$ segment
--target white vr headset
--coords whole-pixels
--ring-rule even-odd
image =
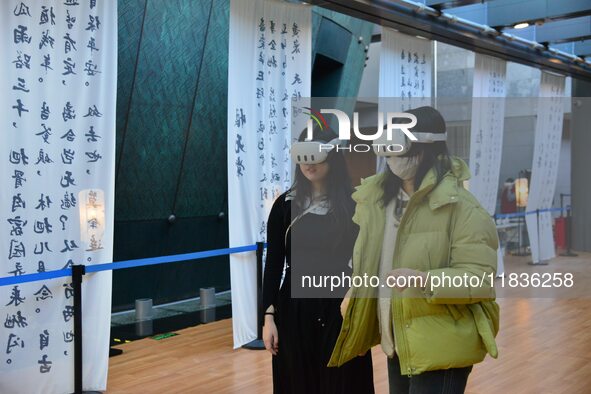
[[[329,152],[338,146],[342,146],[344,142],[336,138],[326,143],[317,141],[305,141],[293,143],[290,152],[292,161],[298,164],[318,164],[326,161]]]
[[[417,140],[413,140],[403,132],[399,130],[395,130],[392,134],[392,139],[387,139],[387,133],[383,132],[381,136],[372,142],[373,148],[376,155],[382,157],[403,156],[410,150],[413,143],[431,143],[447,140],[447,133],[411,132]],[[292,161],[298,164],[318,164],[323,162],[327,159],[329,152],[338,147],[347,145],[345,142],[336,138],[328,142],[310,141],[294,142],[290,151]]]
[[[387,133],[384,131],[380,137],[373,141],[373,146],[375,154],[382,157],[403,156],[411,149],[412,144],[417,143],[432,143],[447,140],[447,133],[415,132],[409,131],[417,140],[412,140],[408,135],[400,130],[395,130],[392,134],[392,139],[387,139]]]

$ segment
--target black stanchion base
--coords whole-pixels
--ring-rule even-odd
[[[103,394],[103,392],[99,391],[82,391],[82,394]],[[70,393],[72,394],[76,394],[75,391],[74,393]]]
[[[248,349],[251,350],[265,350],[265,346],[263,340],[261,339],[256,339],[242,346],[242,348]]]
[[[549,264],[548,261],[541,261],[537,263],[534,263],[533,261],[529,261],[531,262],[528,262],[528,265],[536,266],[541,265],[547,265]]]
[[[123,349],[109,348],[109,357],[112,357],[120,355],[123,353]]]
[[[532,253],[522,252],[519,252],[515,253],[511,253],[511,256],[521,257],[530,256],[531,254]]]
[[[559,256],[568,257],[577,257],[578,255],[578,254],[570,252],[567,252],[559,254]]]

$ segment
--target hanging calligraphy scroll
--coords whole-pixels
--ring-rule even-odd
[[[379,92],[379,112],[385,113],[390,112],[403,112],[410,109],[431,104],[433,57],[433,41],[403,34],[389,28],[383,27],[380,54]],[[378,158],[377,165],[378,172],[385,168],[385,162],[384,158]],[[394,100],[384,100],[384,98],[397,98]]]
[[[228,170],[229,242],[231,247],[253,244],[266,238],[266,221],[274,199],[291,186],[291,162],[289,156],[289,148],[291,144],[291,129],[292,115],[292,100],[310,96],[311,64],[311,8],[307,6],[286,4],[282,2],[269,0],[232,0],[230,14],[228,104]],[[256,338],[257,327],[256,280],[256,264],[254,252],[230,256],[234,345],[238,347]],[[304,114],[294,114],[294,119],[299,117],[306,118]]]
[[[536,122],[534,152],[528,202],[526,210],[533,211],[552,207],[557,178],[562,133],[564,109],[564,95],[565,77],[542,72],[541,79]],[[526,215],[526,222],[530,243],[533,263],[537,263],[555,257],[555,248],[552,227],[552,214],[548,212],[543,212],[538,215]]]
[[[51,1],[26,0],[22,1],[7,0],[0,3],[0,52],[1,116],[0,137],[0,175],[4,183],[0,197],[0,276],[14,276],[62,269],[77,264],[93,265],[112,261],[113,225],[117,35],[117,1],[73,0]],[[73,294],[71,278],[67,277],[0,287],[0,393],[65,393],[74,391]],[[86,274],[83,285],[83,319],[84,390],[106,390],[111,304],[111,273]]]
[[[432,63],[433,41],[403,34],[389,28],[383,27],[380,57],[379,97],[392,97],[401,98],[399,111],[410,110],[412,106],[431,105]]]
[[[480,54],[476,54],[475,58],[471,126],[470,153],[469,165],[472,177],[469,182],[470,192],[475,195],[481,204],[491,215],[495,214],[502,152],[504,122],[506,65],[506,61]]]
[[[470,152],[469,162],[471,174],[469,182],[469,190],[475,196],[490,215],[494,215],[496,208],[502,153],[505,110],[505,101],[506,61],[477,53],[475,57],[475,64],[473,82],[473,91],[471,125]],[[500,247],[497,252],[497,275],[501,277],[504,273],[504,250]]]

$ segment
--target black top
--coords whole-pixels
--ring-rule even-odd
[[[311,289],[307,287],[291,288],[290,283],[299,284],[300,280],[292,280],[292,265],[296,267],[295,275],[299,278],[303,275],[313,275],[317,278],[327,275],[351,275],[349,264],[355,240],[359,229],[351,220],[354,208],[354,203],[351,199],[349,209],[350,215],[346,218],[337,218],[335,213],[330,210],[327,214],[321,215],[310,212],[305,214],[293,224],[289,231],[286,242],[285,235],[288,228],[293,219],[291,213],[293,200],[286,200],[286,192],[275,200],[269,216],[267,226],[267,250],[263,284],[263,308],[265,312],[270,305],[274,305],[276,309],[282,275],[286,262],[287,264],[283,288],[288,288],[294,297],[308,297],[329,298],[342,297],[348,288],[348,285],[331,292],[330,286]]]
[[[348,283],[335,292],[326,287],[310,289],[302,287],[299,280],[302,275],[348,275],[352,272],[348,265],[358,230],[351,220],[354,204],[350,199],[350,213],[340,218],[333,212],[324,210],[306,213],[292,225],[288,232],[287,243],[285,239],[286,230],[292,221],[292,204],[296,212],[295,202],[283,194],[275,201],[268,220],[267,237],[268,244],[263,287],[263,305],[265,310],[272,304],[276,310],[274,320],[277,330],[279,352],[273,356],[273,392],[277,394],[374,394],[371,352],[367,352],[364,356],[357,357],[338,368],[327,367],[342,326],[340,310],[341,299],[348,288]],[[280,287],[284,266],[285,277]]]

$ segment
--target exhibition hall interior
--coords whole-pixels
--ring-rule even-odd
[[[125,393],[429,394],[590,393],[591,372],[591,0],[5,0],[0,3],[0,114],[0,313],[0,394]]]

